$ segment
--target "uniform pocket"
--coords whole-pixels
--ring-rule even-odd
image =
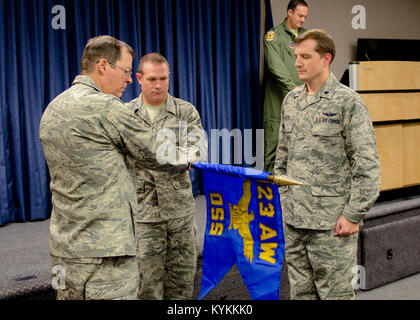
[[[334,124],[324,124],[320,123],[313,126],[311,130],[311,136],[309,141],[305,142],[306,145],[310,145],[311,154],[311,158],[313,162],[314,168],[317,168],[316,174],[320,180],[321,184],[338,183],[340,180],[339,174],[341,165],[346,157],[344,145],[344,140],[341,134],[341,126]]]
[[[338,219],[341,215],[344,209],[346,202],[346,198],[344,188],[339,184],[332,184],[330,185],[315,185],[311,186],[312,192],[312,202],[311,200],[312,212],[315,212],[313,219],[321,229],[330,229],[334,228]]]
[[[335,125],[333,124],[329,125],[323,124],[317,124],[312,127],[312,135],[316,136],[329,137],[338,137],[340,136],[341,128],[339,125]]]
[[[130,279],[115,280],[111,281],[97,282],[91,281],[86,284],[86,289],[85,291],[86,299],[91,300],[123,300],[136,299],[136,294],[139,280],[138,282],[138,277],[134,277]]]
[[[92,258],[65,258],[65,262],[71,264],[93,264],[97,265],[102,264],[103,258],[99,257],[94,257]]]
[[[177,190],[184,189],[188,189],[190,187],[190,183],[189,183],[186,181],[174,181],[173,184],[174,189]]]
[[[87,282],[85,288],[85,295],[87,300],[121,300],[136,299],[139,282],[139,276],[136,257],[125,256],[123,257],[110,257],[104,258],[102,264]]]

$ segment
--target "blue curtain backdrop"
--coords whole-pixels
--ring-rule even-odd
[[[273,20],[271,6],[271,1],[269,0],[264,0],[264,5],[265,13],[264,17],[265,21],[264,20],[265,31],[264,31],[265,33],[269,31],[274,26],[273,24]]]
[[[55,97],[70,86],[74,78],[80,71],[80,60],[86,41],[91,37],[103,34],[110,34],[130,44],[136,53],[132,69],[137,70],[139,57],[149,52],[157,51],[166,56],[171,66],[170,94],[189,101],[197,107],[209,137],[211,129],[252,129],[261,128],[260,86],[259,79],[260,39],[260,0],[58,0],[0,0],[0,225],[18,221],[30,221],[48,218],[51,210],[51,197],[49,189],[49,175],[39,139],[39,123],[46,106]],[[122,97],[126,102],[138,96],[141,91],[135,80]],[[194,175],[192,179],[196,194],[198,178]],[[54,26],[53,19],[57,18],[65,12]],[[56,29],[57,24],[66,29]]]

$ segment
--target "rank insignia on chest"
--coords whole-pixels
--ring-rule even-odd
[[[275,36],[275,32],[273,31],[269,31],[266,36],[266,40],[269,41],[270,41],[274,40]]]

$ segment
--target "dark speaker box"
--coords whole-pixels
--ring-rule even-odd
[[[369,290],[411,275],[420,272],[420,208],[410,210],[373,219],[366,221],[361,230],[359,238],[359,255],[358,253],[359,264],[364,267],[364,286],[362,282],[360,284],[362,290]]]

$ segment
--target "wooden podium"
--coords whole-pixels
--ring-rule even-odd
[[[364,61],[350,64],[350,87],[358,92],[362,97],[369,111],[375,128],[377,145],[381,167],[381,191],[406,187],[420,184],[420,62],[398,61]]]

